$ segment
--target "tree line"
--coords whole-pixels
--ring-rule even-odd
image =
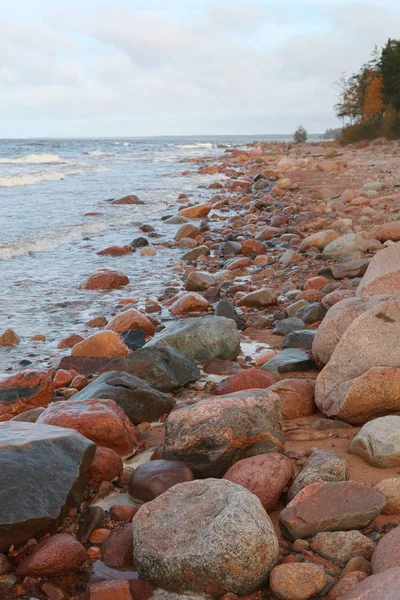
[[[370,61],[362,66],[358,72],[350,76],[343,74],[338,83],[340,97],[338,103],[335,107],[336,115],[343,121],[342,142],[349,143],[366,139],[373,139],[380,136],[395,139],[400,138],[400,41],[390,39],[380,52],[376,47]]]

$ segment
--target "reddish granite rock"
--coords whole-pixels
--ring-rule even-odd
[[[76,334],[73,334],[60,341],[57,347],[59,349],[64,349],[71,348],[75,345],[82,341],[83,341],[84,338],[80,335]]]
[[[95,457],[88,471],[88,484],[99,484],[103,481],[112,481],[119,476],[123,469],[123,464],[120,455],[113,450],[109,448],[98,446],[96,449]]]
[[[212,203],[201,203],[203,204],[198,204],[194,206],[179,210],[180,215],[189,219],[194,218],[199,218],[204,217],[208,215],[212,208]]]
[[[240,306],[244,306],[250,308],[262,308],[273,305],[277,304],[277,296],[275,292],[270,288],[260,288],[260,289],[245,295],[241,297],[236,303]]]
[[[234,259],[228,263],[227,264],[225,268],[229,271],[233,271],[237,269],[243,269],[251,265],[252,261],[249,257],[242,257],[244,258],[240,258]]]
[[[119,247],[121,246],[114,246],[108,247],[101,251],[97,252],[97,254],[101,256],[105,255],[114,256],[122,256],[126,254],[134,252],[134,248],[130,247],[132,246],[125,246]]]
[[[375,485],[375,489],[380,493],[384,495],[386,499],[386,503],[384,508],[382,512],[384,514],[400,514],[400,478],[390,478],[382,480],[377,484]]]
[[[111,331],[103,331],[96,333],[75,345],[71,351],[71,356],[81,357],[84,356],[96,358],[105,358],[110,359],[117,358],[121,358],[128,355],[130,351],[119,335],[115,332],[110,330]]]
[[[379,541],[373,554],[371,562],[373,575],[374,574],[380,573],[394,567],[400,567],[400,525],[387,534]]]
[[[108,537],[102,546],[102,560],[109,568],[119,568],[131,566],[133,565],[133,541],[132,537],[133,531],[133,527],[131,523],[129,523],[118,530]]]
[[[331,281],[325,277],[320,276],[316,276],[311,278],[307,280],[304,286],[304,290],[314,289],[315,290],[320,290],[326,285],[332,282]]]
[[[300,246],[300,251],[305,252],[311,248],[317,248],[322,251],[326,246],[335,240],[339,237],[339,233],[334,230],[326,230],[324,231],[320,231],[312,234],[303,240]]]
[[[400,221],[392,221],[374,228],[366,237],[378,240],[382,242],[385,242],[389,240],[396,242],[400,241]]]
[[[232,375],[242,370],[242,368],[237,362],[216,358],[212,358],[203,365],[203,369],[205,373],[217,375]]]
[[[19,414],[34,408],[47,406],[51,400],[54,388],[53,383],[49,375],[44,371],[24,371],[6,378],[0,381],[0,421],[7,421]]]
[[[278,396],[268,390],[252,390],[239,392],[225,396],[220,396],[200,401],[189,407],[185,407],[170,413],[165,424],[165,432],[164,459],[180,460],[189,465],[197,477],[214,477],[222,476],[232,464],[243,458],[260,454],[283,451],[284,445],[281,415]]]
[[[269,250],[267,246],[262,242],[249,238],[242,241],[242,254],[250,254],[263,255],[267,254],[268,250]]]
[[[58,389],[56,388],[68,387],[71,383],[76,373],[62,369],[58,369],[53,379],[53,382],[54,388]]]
[[[343,599],[347,593],[353,591],[359,583],[365,580],[369,576],[365,573],[360,571],[355,571],[343,576],[331,589],[328,596],[328,600],[343,600]]]
[[[224,478],[230,481],[246,488],[258,497],[267,511],[275,507],[284,489],[290,482],[294,475],[294,470],[293,461],[281,454],[277,453],[270,453],[266,454],[262,454],[241,460],[236,463],[225,473]]]
[[[130,195],[123,197],[119,199],[114,199],[111,203],[111,204],[116,205],[141,205],[145,204],[143,201],[138,198],[139,197],[133,194],[130,194]]]
[[[199,228],[189,223],[184,223],[178,230],[175,236],[175,241],[179,241],[183,238],[195,238],[200,232]]]
[[[123,333],[132,329],[143,329],[147,335],[153,335],[155,331],[155,327],[148,317],[136,309],[132,308],[119,314],[108,324],[107,329],[111,330],[117,333]]]
[[[95,273],[91,275],[83,285],[81,289],[92,290],[107,290],[119,288],[125,286],[129,284],[129,278],[124,274],[118,271],[105,269]]]
[[[400,578],[400,567],[396,567],[379,574],[373,575],[365,579],[351,590],[339,599],[341,600],[399,600]]]
[[[306,300],[311,303],[316,302],[320,302],[324,299],[324,295],[321,291],[314,289],[308,289],[296,295],[295,300],[296,301],[302,300]]]
[[[11,329],[7,329],[1,336],[0,334],[0,347],[10,347],[19,344],[21,340],[20,339],[18,335]]]
[[[88,600],[132,600],[129,582],[127,579],[119,578],[121,579],[113,579],[94,584],[90,586],[90,594]]]
[[[211,287],[217,285],[216,279],[210,274],[205,272],[198,271],[194,271],[190,273],[186,281],[185,288],[188,291],[202,291],[206,290]]]
[[[264,228],[259,232],[258,237],[263,240],[266,241],[270,240],[274,237],[282,234],[283,230],[281,228],[269,226]]]
[[[271,589],[277,598],[281,600],[308,600],[320,592],[325,587],[326,581],[326,577],[322,566],[310,563],[293,563],[291,564],[282,564],[275,567],[271,573],[270,583]]]
[[[213,393],[218,396],[249,389],[259,389],[268,388],[277,381],[276,377],[270,373],[265,372],[260,369],[252,368],[250,369],[243,370],[237,373],[217,384],[213,390]]]
[[[357,296],[366,297],[375,296],[383,294],[399,294],[400,290],[400,268],[399,264],[400,258],[400,243],[396,243],[378,252],[370,262],[368,268],[357,289]]]
[[[131,455],[138,443],[137,438],[137,430],[126,414],[113,400],[101,399],[89,399],[77,402],[72,400],[54,403],[47,408],[39,417],[37,423],[41,423],[74,429],[100,446],[112,449],[120,455],[125,456]]]
[[[294,419],[309,416],[318,411],[314,401],[315,387],[315,382],[311,380],[289,378],[279,381],[272,385],[270,389],[278,395],[280,399],[281,408],[284,419]]]
[[[79,568],[84,564],[87,558],[84,546],[72,535],[65,533],[60,533],[47,538],[43,541],[34,547],[30,555],[23,559],[21,563],[17,566],[16,572],[19,577],[24,577],[28,576],[35,577],[58,576],[75,572]]]
[[[355,297],[356,291],[354,288],[346,289],[341,289],[335,290],[325,295],[321,302],[323,306],[327,309],[331,308],[333,306],[342,300]]]
[[[328,482],[314,483],[301,490],[280,514],[280,527],[287,539],[309,538],[320,532],[331,531],[345,531],[364,528],[372,522],[381,512],[385,504],[385,497],[371,488],[354,481],[345,481],[341,482]]]
[[[93,318],[86,322],[86,326],[93,328],[99,328],[103,327],[107,325],[107,319],[103,316],[99,316]]]
[[[173,315],[178,316],[187,314],[193,312],[206,312],[209,306],[209,302],[205,298],[199,294],[194,292],[188,292],[183,294],[170,306],[169,310]]]
[[[73,370],[82,376],[89,376],[101,372],[106,369],[107,365],[109,365],[112,359],[98,358],[83,356],[64,356],[55,362],[55,367],[68,370]]]
[[[189,466],[180,461],[158,460],[153,460],[140,465],[134,470],[130,484],[129,490],[130,496],[136,500],[147,502],[152,500],[174,485],[193,480],[194,476]]]

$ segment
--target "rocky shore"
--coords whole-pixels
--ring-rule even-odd
[[[215,195],[207,203],[182,193],[161,223],[170,227],[170,239],[157,238],[157,223],[142,222],[132,243],[100,250],[114,259],[116,268],[94,272],[81,286],[82,290],[123,290],[130,282],[123,269],[125,255],[180,255],[159,298],[119,297],[117,307],[88,321],[87,335],[74,331],[59,342],[59,354],[47,369],[20,371],[0,379],[0,598],[6,600],[174,600],[200,598],[231,600],[398,600],[400,591],[400,290],[400,145],[382,140],[345,149],[332,143],[308,144],[254,143],[242,149],[228,147],[218,159],[193,159],[199,174],[219,176],[209,187]],[[19,344],[18,332],[5,330],[0,337],[1,347]],[[118,204],[137,204],[141,200],[134,195],[116,200]]]

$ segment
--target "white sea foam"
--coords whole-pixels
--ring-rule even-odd
[[[47,181],[58,181],[63,179],[68,176],[104,172],[108,171],[108,169],[104,167],[89,167],[85,169],[74,169],[63,171],[43,171],[35,173],[22,173],[1,177],[0,178],[0,187],[8,187],[32,185]]]
[[[210,148],[214,147],[212,143],[202,143],[198,142],[200,143],[190,144],[169,144],[169,146],[171,146],[182,149]]]
[[[22,156],[15,158],[0,158],[0,163],[7,164],[19,164],[23,163],[28,164],[42,164],[55,163],[62,164],[66,162],[66,161],[56,154],[48,154],[33,154]]]
[[[88,151],[83,154],[85,154],[89,156],[114,156],[114,154],[105,152],[100,150],[94,150],[92,151]]]

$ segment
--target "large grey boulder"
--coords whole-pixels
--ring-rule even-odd
[[[400,466],[400,417],[392,415],[372,420],[365,424],[350,444],[349,451],[351,454],[355,454],[365,459],[370,465],[382,468],[396,467]]]
[[[173,411],[168,417],[165,423],[164,459],[179,460],[190,466],[196,477],[221,477],[236,461],[249,457],[270,452],[284,452],[284,439],[282,429],[282,417],[279,396],[269,390],[254,389],[202,400],[193,405]]]
[[[207,317],[190,318],[182,320],[168,327],[155,336],[144,348],[161,347],[165,346],[175,348],[191,360],[197,363],[203,363],[212,358],[234,359],[238,356],[240,349],[240,336],[236,324],[232,319],[214,316],[205,316]]]
[[[74,430],[46,425],[18,422],[5,422],[0,425],[0,551],[6,551],[11,544],[17,546],[33,538],[55,529],[69,508],[77,506],[82,501],[87,479],[87,473],[95,453],[95,444]]]
[[[201,594],[218,598],[228,591],[242,596],[249,594],[267,582],[271,570],[278,560],[279,550],[278,541],[271,522],[259,499],[245,488],[225,480],[209,479],[178,484],[139,509],[133,520],[133,547],[134,563],[141,577],[158,587],[181,594],[192,593]]]
[[[109,371],[104,373],[78,393],[73,396],[70,400],[79,402],[90,398],[105,399],[112,399],[122,408],[135,425],[144,422],[152,422],[157,421],[165,414],[170,412],[175,405],[175,400],[169,395],[159,391],[150,386],[147,381],[123,371]]]
[[[329,362],[318,376],[316,386],[316,403],[319,409],[328,416],[335,416],[353,424],[362,424],[372,418],[400,410],[400,299],[395,299],[376,306],[354,320],[344,333]]]
[[[139,349],[123,358],[114,360],[109,363],[104,370],[119,371],[123,371],[145,380],[153,387],[163,392],[172,392],[198,380],[201,374],[197,366],[183,354],[173,347],[162,346],[152,347],[147,346]]]

